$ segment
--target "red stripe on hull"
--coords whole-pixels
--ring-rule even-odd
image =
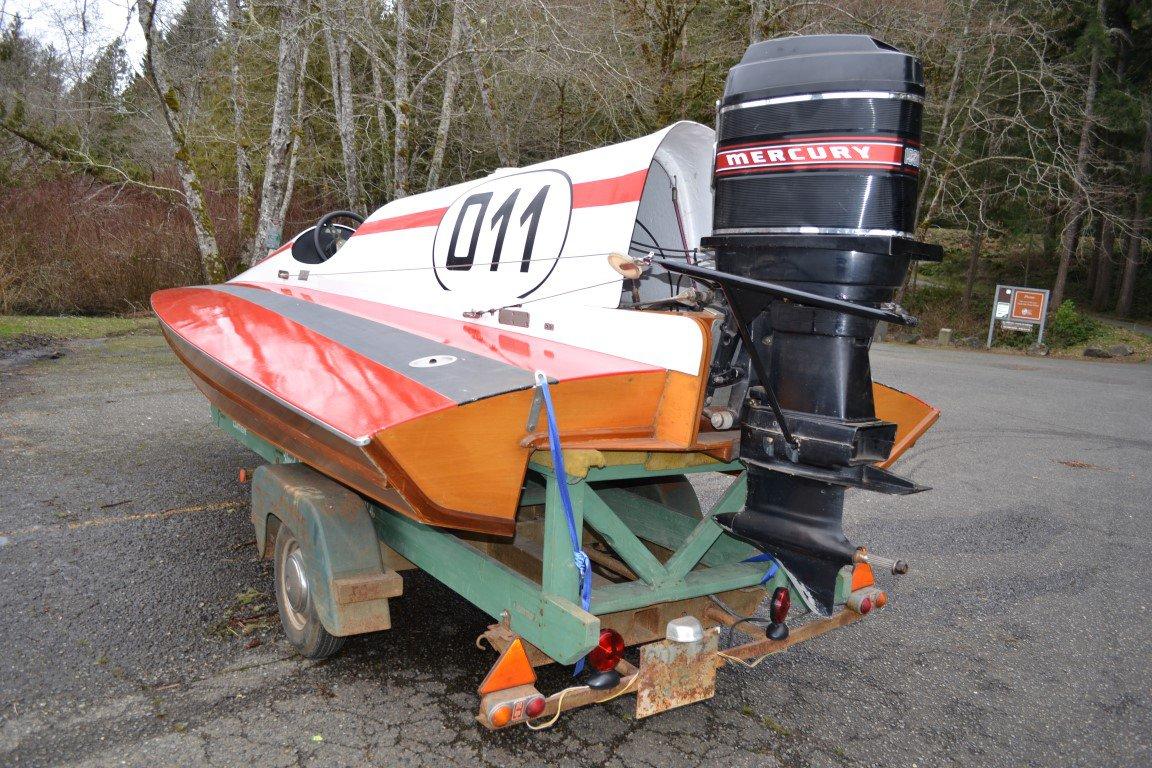
[[[364,437],[388,427],[456,405],[452,400],[297,323],[236,296],[205,288],[168,289],[153,295],[151,304],[162,322],[183,339],[223,365],[307,415],[352,438]]]
[[[562,381],[665,369],[583,348],[495,328],[324,291],[262,282],[235,283],[277,292],[374,321],[475,354],[498,360],[528,371],[543,370],[552,377]]]
[[[574,209],[638,202],[642,194],[647,174],[647,169],[616,177],[574,184],[572,190],[572,205]],[[448,208],[430,210],[370,221],[360,226],[353,235],[357,236],[439,225]]]
[[[370,221],[363,224],[356,230],[355,235],[364,235],[428,226],[437,226],[448,209],[444,208],[436,209]]]

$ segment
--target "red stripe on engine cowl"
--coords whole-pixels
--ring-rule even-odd
[[[791,144],[769,143],[738,149],[725,149],[717,152],[715,162],[715,174],[719,176],[752,171],[769,172],[808,169],[850,169],[854,167],[870,167],[881,166],[899,170],[903,167],[906,150],[902,143],[883,141],[840,141],[820,140]]]
[[[730,150],[760,146],[767,144],[798,144],[828,142],[842,143],[849,142],[861,142],[902,143],[919,148],[921,142],[910,139],[903,138],[896,134],[884,135],[856,135],[852,136],[812,134],[798,137],[786,138],[764,139],[735,143],[729,143],[718,146],[717,152],[722,153]]]
[[[161,321],[179,336],[226,367],[300,411],[350,437],[359,438],[426,414],[455,406],[455,401],[275,312],[232,295],[207,288],[180,288],[161,291],[152,296],[152,305]]]
[[[721,170],[716,171],[717,178],[727,178],[751,175],[799,173],[810,171],[859,171],[880,170],[914,176],[918,175],[919,170],[913,167],[890,164],[865,164],[799,164],[787,167],[756,167]]]
[[[640,200],[646,180],[647,168],[630,174],[612,178],[580,183],[573,185],[572,208],[594,207],[635,202]]]
[[[572,188],[572,208],[596,207],[625,203],[638,202],[642,194],[647,174],[646,169],[621,176],[574,184]],[[365,222],[355,231],[354,236],[438,225],[448,209],[440,208]]]

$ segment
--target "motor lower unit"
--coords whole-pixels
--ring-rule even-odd
[[[923,489],[874,465],[890,456],[897,425],[876,418],[869,358],[879,310],[902,312],[891,303],[913,260],[939,258],[939,249],[913,240],[919,168],[923,77],[920,60],[865,35],[823,35],[772,40],[754,44],[729,74],[718,118],[718,140],[714,172],[714,235],[703,242],[716,253],[716,271],[829,301],[770,299],[750,324],[743,355],[751,355],[753,381],[741,415],[741,458],[748,469],[749,494],[744,510],[716,518],[722,526],[774,556],[808,589],[819,612],[831,613],[837,574],[857,553],[841,528],[845,489],[853,487],[892,493],[908,493]]]

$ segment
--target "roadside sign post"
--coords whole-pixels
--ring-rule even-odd
[[[995,332],[996,324],[998,320],[1002,329],[1029,332],[1035,325],[1039,326],[1037,343],[1043,343],[1050,292],[1048,290],[1015,286],[997,285],[990,320],[986,348],[991,348]]]

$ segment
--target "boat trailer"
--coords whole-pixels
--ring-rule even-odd
[[[894,573],[907,568],[860,552],[856,562],[839,573],[833,615],[823,618],[806,607],[810,599],[779,564],[724,531],[712,518],[744,508],[747,488],[744,466],[698,454],[566,450],[563,457],[568,477],[558,477],[548,451],[533,454],[522,494],[515,537],[507,540],[432,527],[365,498],[304,465],[214,408],[212,417],[221,428],[269,462],[251,473],[251,513],[259,555],[274,559],[278,604],[288,640],[307,657],[331,655],[347,636],[392,629],[389,601],[403,595],[403,570],[422,569],[477,607],[495,621],[475,642],[502,654],[478,688],[481,698],[476,720],[492,730],[522,723],[537,728],[549,725],[564,711],[635,693],[637,718],[713,697],[717,669],[729,664],[753,666],[795,644],[856,621],[887,603],[887,595],[875,585],[870,563],[891,565]],[[591,669],[587,680],[547,696],[536,689],[535,667],[550,663],[577,664],[586,658]],[[581,577],[574,562],[567,519],[561,500],[561,484],[566,484],[576,528],[593,569],[589,611],[581,608]],[[706,472],[728,475],[732,483],[712,508],[702,513],[686,476]],[[766,634],[745,644],[721,648],[721,630],[735,627],[754,634],[767,623]],[[639,647],[638,665],[623,658],[624,648]],[[317,648],[313,638],[320,626],[331,643]],[[773,616],[758,618],[756,609],[768,599]],[[294,543],[290,553],[277,546],[278,536]],[[308,618],[319,624],[309,635]]]

